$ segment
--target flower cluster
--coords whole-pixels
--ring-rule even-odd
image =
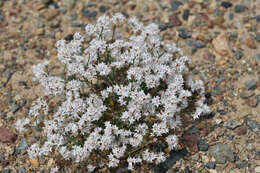
[[[66,67],[66,75],[61,77],[49,75],[45,69],[49,62],[44,62],[33,67],[33,71],[37,80],[44,86],[46,95],[63,96],[64,100],[54,113],[50,111],[46,101],[39,98],[29,112],[30,116],[39,116],[39,111],[51,118],[43,120],[44,128],[47,138],[44,144],[35,143],[28,149],[28,153],[31,158],[49,154],[54,149],[66,159],[71,159],[76,162],[87,161],[90,172],[101,167],[117,167],[123,161],[128,161],[128,170],[133,170],[134,166],[143,162],[158,163],[165,161],[168,156],[168,153],[152,151],[151,143],[163,142],[171,149],[176,149],[178,142],[178,137],[174,134],[174,130],[181,125],[181,118],[184,113],[189,114],[191,118],[196,119],[201,115],[209,113],[210,109],[205,103],[205,90],[202,81],[197,81],[188,75],[188,65],[190,61],[175,44],[163,42],[159,34],[159,27],[155,24],[144,25],[134,17],[127,19],[121,14],[115,14],[111,18],[105,15],[98,18],[96,25],[87,23],[85,36],[75,33],[72,41],[61,40],[57,42],[58,58]],[[126,38],[116,30],[118,27],[127,28],[131,36]],[[19,119],[16,125],[19,131],[24,131],[22,124],[28,124],[27,120],[22,123]],[[141,152],[140,150],[146,148]]]

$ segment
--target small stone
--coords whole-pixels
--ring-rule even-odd
[[[233,140],[234,136],[233,134],[228,134],[228,138],[229,140]]]
[[[255,167],[254,171],[256,172],[254,173],[260,173],[260,166],[256,166],[258,167]]]
[[[2,172],[5,173],[11,173],[11,169],[6,169]]]
[[[84,25],[76,21],[72,22],[71,26],[74,27],[80,27],[84,26]]]
[[[255,90],[257,87],[256,80],[252,79],[254,80],[249,80],[245,81],[245,86],[246,86],[248,90]]]
[[[25,167],[21,166],[23,167],[20,167],[18,171],[20,172],[18,173],[26,173],[26,171]]]
[[[71,14],[71,20],[74,21],[78,18],[78,15],[76,13],[72,13],[74,14]]]
[[[260,156],[260,151],[259,149],[256,153],[257,156]]]
[[[199,150],[202,151],[208,151],[209,145],[210,144],[208,144],[206,139],[199,139],[198,144]]]
[[[208,164],[207,162],[205,166],[210,169],[215,169],[216,165],[216,163],[212,162],[208,162]]]
[[[99,11],[103,13],[106,12],[106,6],[102,5],[99,7]]]
[[[230,162],[234,162],[234,156],[233,152],[229,146],[228,145],[219,143],[220,144],[216,144],[216,145],[211,147],[209,151],[209,152],[215,159],[215,163],[220,164],[225,164],[227,160],[232,161]]]
[[[246,41],[247,46],[252,49],[256,49],[257,47],[254,39],[250,38],[249,37]]]
[[[39,162],[37,157],[33,159],[29,158],[29,162],[34,166],[39,166]]]
[[[169,20],[171,24],[175,27],[176,26],[181,26],[182,24],[182,23],[176,14],[172,14],[174,15],[169,16]]]
[[[257,61],[260,61],[260,53],[256,55],[255,58]]]
[[[260,15],[258,15],[254,18],[256,18],[256,21],[260,23]]]
[[[192,35],[192,31],[189,30],[185,28],[180,28],[178,29],[179,35],[180,37],[184,39],[190,38]]]
[[[225,20],[223,16],[219,16],[217,17],[213,20],[213,24],[216,25],[220,26],[221,25],[225,22]]]
[[[37,26],[38,28],[42,28],[46,25],[42,22],[43,21],[39,19],[37,22]]]
[[[236,131],[236,133],[238,136],[245,135],[247,132],[247,127],[245,126],[241,126],[243,127],[239,127]]]
[[[27,142],[25,138],[22,138],[17,148],[16,149],[15,153],[18,154],[22,153],[24,151],[28,148],[28,146]]]
[[[97,16],[97,11],[90,11],[85,7],[84,9],[83,7],[82,14],[83,16],[89,18],[93,18]]]
[[[234,55],[235,53],[235,58],[238,60],[240,60],[244,55],[242,51],[238,50],[236,51],[235,51]]]
[[[183,5],[183,3],[179,1],[171,1],[170,5],[171,3],[171,7],[174,11],[178,9],[179,6]]]
[[[255,97],[259,104],[260,102],[260,95],[259,95],[255,96]]]
[[[160,31],[163,31],[167,29],[167,27],[165,25],[159,24],[159,27]]]
[[[69,9],[73,9],[75,5],[76,1],[77,0],[62,0],[61,2],[63,6]]]
[[[235,12],[237,13],[241,13],[245,11],[246,9],[246,7],[242,5],[236,5],[234,9]]]
[[[190,134],[194,134],[199,132],[199,129],[195,127],[193,127],[187,132]]]
[[[220,34],[214,39],[212,41],[213,46],[217,53],[218,53],[223,56],[231,56],[232,54],[230,50],[228,40],[226,35],[224,32]]]
[[[186,42],[188,46],[192,47],[190,48],[195,48],[196,49],[205,47],[205,44],[202,42],[195,40],[187,40],[187,42]]]
[[[0,128],[0,142],[7,143],[12,143],[17,139],[17,135],[10,130],[11,129],[4,128]]]
[[[258,103],[258,100],[254,97],[250,98],[249,98],[247,102],[249,106],[254,107],[256,107]]]
[[[185,9],[183,12],[182,16],[183,20],[187,21],[189,17],[190,13],[189,9]]]
[[[257,132],[260,131],[260,124],[258,122],[252,121],[248,121],[247,123],[249,127],[250,127],[253,132]]]
[[[241,92],[240,96],[242,99],[246,99],[253,96],[255,93],[253,91],[249,91],[247,90],[242,92]]]
[[[47,21],[49,21],[55,18],[59,13],[59,11],[54,9],[50,9],[46,12],[45,16]]]
[[[232,130],[241,125],[242,125],[242,123],[236,120],[230,120],[226,122],[224,122],[223,126],[227,128]]]
[[[241,161],[238,163],[236,163],[236,168],[240,169],[245,167],[247,164],[247,162],[245,161]]]
[[[226,1],[222,1],[221,4],[222,7],[227,8],[231,7],[232,5],[232,3]]]
[[[260,33],[257,33],[255,37],[255,40],[258,42],[260,42]]]
[[[13,113],[17,112],[21,107],[19,104],[17,104],[14,102],[12,106],[11,111]]]
[[[226,113],[226,111],[222,109],[217,109],[217,112],[221,115],[225,115]]]
[[[40,28],[36,30],[36,34],[39,35],[44,35],[45,33],[45,32],[44,28]]]
[[[234,15],[231,11],[229,14],[229,20],[233,20],[234,16]]]

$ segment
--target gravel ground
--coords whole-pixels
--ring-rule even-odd
[[[59,64],[56,54],[55,45],[56,41],[78,31],[82,33],[86,24],[94,22],[101,14],[113,14],[120,11],[126,16],[136,16],[143,22],[147,24],[153,22],[160,25],[161,33],[164,40],[172,41],[182,48],[184,53],[192,59],[192,71],[193,75],[203,80],[207,86],[208,100],[213,112],[209,116],[201,118],[193,123],[185,124],[180,144],[180,151],[171,151],[171,156],[165,163],[158,165],[143,165],[134,172],[179,173],[260,173],[260,38],[260,0],[181,0],[177,1],[165,0],[49,0],[0,0],[0,170],[4,173],[13,173],[49,172],[51,168],[57,166],[61,167],[61,172],[85,172],[84,165],[69,163],[55,156],[30,160],[26,152],[26,148],[36,141],[41,139],[44,135],[40,128],[31,129],[22,134],[18,133],[13,126],[17,119],[26,117],[32,101],[43,95],[42,88],[37,82],[33,81],[32,65],[37,64],[45,60],[50,60],[54,65],[53,70],[58,72]],[[99,172],[127,172],[122,168],[115,170],[103,170]]]

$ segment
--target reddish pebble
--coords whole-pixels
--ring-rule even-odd
[[[10,130],[11,129],[4,128],[0,128],[0,142],[7,143],[12,143],[17,139],[17,135]]]

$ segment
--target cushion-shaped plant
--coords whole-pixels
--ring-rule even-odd
[[[128,169],[133,170],[135,165],[142,162],[159,163],[165,161],[169,153],[153,151],[151,145],[162,141],[169,149],[175,149],[178,144],[178,138],[174,131],[180,127],[183,113],[189,113],[192,119],[196,119],[201,115],[209,113],[210,109],[205,103],[205,90],[202,81],[197,81],[188,75],[188,66],[189,60],[175,44],[162,42],[159,29],[155,23],[145,26],[134,17],[127,19],[121,14],[116,14],[110,18],[104,15],[98,18],[96,25],[87,24],[85,28],[87,34],[83,35],[75,33],[72,40],[61,40],[57,41],[58,58],[65,66],[65,75],[61,77],[49,75],[45,69],[49,62],[44,62],[33,67],[33,71],[37,80],[44,86],[46,95],[65,98],[55,112],[51,112],[48,108],[47,100],[41,98],[36,101],[29,111],[29,115],[38,117],[42,114],[48,115],[49,119],[42,120],[43,129],[47,137],[44,143],[35,143],[28,149],[28,153],[31,158],[43,155],[48,155],[55,149],[66,159],[71,159],[76,162],[87,161],[89,171],[103,167],[118,167],[120,162],[128,161]],[[23,131],[23,126],[29,123],[28,118],[24,121],[18,120],[16,126],[18,130]],[[129,37],[124,36],[125,33],[120,33],[118,28],[124,28],[128,33]],[[33,124],[36,125],[41,122],[38,118]]]

